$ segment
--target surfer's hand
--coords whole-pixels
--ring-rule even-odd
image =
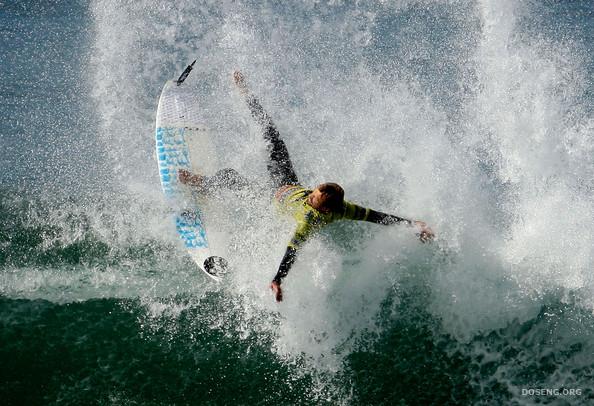
[[[435,236],[434,232],[432,231],[430,227],[428,227],[426,223],[422,221],[414,221],[414,225],[419,229],[419,233],[416,235],[419,237],[420,241],[424,243],[433,240]]]
[[[245,82],[245,78],[241,71],[237,70],[233,72],[233,78],[236,85],[242,93],[246,94],[248,91],[247,86]]]
[[[275,297],[277,302],[281,302],[282,300],[282,289],[279,283],[275,281],[273,281],[270,285],[271,291],[272,289],[275,294]]]

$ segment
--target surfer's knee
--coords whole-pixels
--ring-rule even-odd
[[[225,168],[223,169],[222,169],[217,172],[217,176],[219,176],[224,179],[227,180],[233,179],[241,176],[235,169],[231,168]]]
[[[229,188],[234,189],[238,189],[247,186],[247,180],[233,168],[225,168],[217,171],[216,177],[220,179],[222,184]]]

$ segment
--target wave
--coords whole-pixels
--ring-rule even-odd
[[[541,20],[567,6],[487,0],[472,2],[405,1],[389,4],[351,4],[304,2],[283,7],[255,2],[178,3],[166,5],[145,0],[130,4],[104,0],[90,5],[94,33],[88,96],[97,120],[96,142],[105,158],[93,164],[108,176],[109,189],[72,199],[19,198],[17,191],[2,192],[1,295],[8,300],[42,299],[62,304],[98,298],[120,298],[137,312],[142,334],[165,330],[172,341],[193,331],[179,327],[180,319],[198,322],[203,300],[215,302],[210,327],[197,330],[204,335],[215,325],[228,325],[234,341],[260,335],[280,365],[296,365],[290,376],[307,379],[309,390],[345,403],[430,399],[467,403],[483,400],[529,402],[520,389],[540,385],[580,385],[590,399],[593,294],[592,251],[593,192],[591,46],[571,36],[567,24]],[[362,224],[335,224],[306,246],[286,282],[286,301],[278,306],[267,291],[292,226],[274,213],[266,196],[220,195],[211,224],[217,224],[234,270],[222,286],[206,282],[187,258],[175,237],[159,189],[153,146],[154,114],[161,85],[197,57],[199,62],[187,82],[200,98],[219,153],[226,164],[256,181],[266,178],[264,146],[244,104],[231,87],[230,72],[240,67],[284,136],[301,180],[309,187],[326,180],[342,184],[349,199],[380,210],[426,220],[437,230],[439,238],[433,245],[419,245],[410,230]]]

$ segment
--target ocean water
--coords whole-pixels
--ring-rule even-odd
[[[0,398],[3,405],[99,404],[104,405],[282,404],[375,405],[584,405],[594,403],[594,104],[594,3],[590,1],[435,0],[363,1],[115,1],[0,0]],[[222,162],[257,182],[266,178],[264,144],[231,80],[232,70],[241,69],[282,133],[302,182],[310,187],[325,180],[342,183],[349,199],[377,209],[427,221],[439,235],[433,244],[420,244],[409,229],[356,223],[334,224],[306,245],[285,283],[285,302],[276,304],[268,288],[293,226],[273,210],[267,196],[238,196],[223,192],[208,220],[225,238],[233,270],[223,285],[212,282],[191,262],[175,235],[160,188],[153,142],[155,110],[164,80],[176,77],[195,58],[198,62],[187,82],[199,95]]]

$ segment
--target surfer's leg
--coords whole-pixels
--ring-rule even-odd
[[[297,176],[293,168],[286,145],[281,138],[271,119],[262,107],[257,99],[252,95],[248,95],[247,101],[251,114],[261,126],[263,131],[263,136],[267,143],[267,149],[269,153],[269,159],[267,167],[275,189],[285,185],[299,183]]]
[[[232,190],[241,190],[249,186],[249,181],[235,170],[231,168],[226,168],[221,170],[220,170],[214,175],[210,177],[205,177],[205,179],[203,187],[210,190],[214,190],[218,189],[225,188]]]
[[[207,194],[224,188],[232,190],[241,190],[249,186],[249,181],[235,170],[230,168],[227,168],[220,170],[213,176],[204,176],[192,173],[186,170],[180,170],[179,177],[180,182],[189,186],[197,190],[201,193]]]

